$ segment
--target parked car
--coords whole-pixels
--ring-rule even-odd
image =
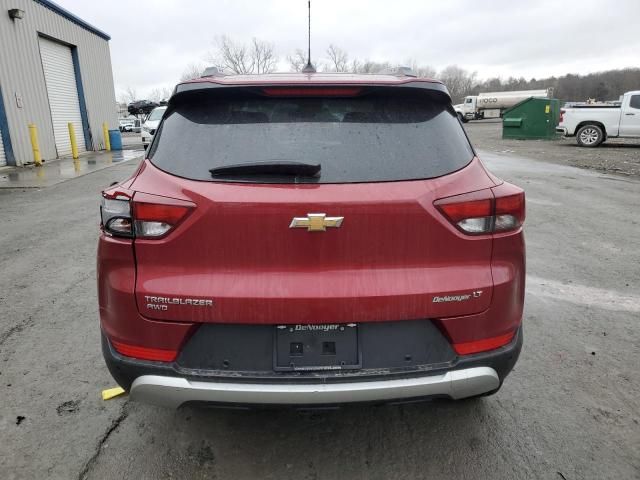
[[[575,104],[569,107],[565,106],[561,111],[559,124],[556,130],[567,137],[575,136],[578,144],[583,147],[596,147],[611,137],[640,138],[640,90],[625,93],[622,97],[620,104]]]
[[[134,120],[122,119],[119,122],[119,128],[121,132],[132,132],[134,128]]]
[[[143,124],[141,129],[142,141],[143,146],[146,150],[150,144],[161,120],[164,113],[167,109],[166,105],[154,109]]]
[[[440,82],[395,75],[275,74],[271,75],[207,77],[177,85],[144,161],[131,178],[103,192],[98,253],[98,290],[103,353],[112,376],[135,400],[173,407],[193,401],[220,404],[313,406],[363,402],[394,402],[439,397],[457,399],[496,393],[516,362],[523,340],[521,327],[525,287],[524,191],[490,174],[474,152],[453,109],[447,88]]]

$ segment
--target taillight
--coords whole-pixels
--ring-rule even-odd
[[[465,234],[472,235],[506,232],[518,229],[524,223],[525,215],[525,199],[523,190],[507,183],[494,188],[440,199],[433,203],[453,225]]]
[[[105,232],[118,237],[158,239],[165,236],[185,219],[195,206],[192,202],[142,193],[136,193],[132,195],[127,195],[120,192],[104,192],[101,206],[102,226]]]
[[[524,223],[525,217],[525,199],[524,192],[520,191],[519,193],[502,196],[498,196],[494,188],[494,194],[496,194],[495,201],[494,228],[494,232],[501,232],[514,230],[518,228]]]
[[[565,110],[563,109],[560,110],[559,122],[563,122],[563,116],[565,112]]]
[[[193,208],[193,204],[187,202],[174,204],[175,200],[158,197],[155,200],[146,194],[141,194],[145,197],[140,200],[140,195],[136,194],[133,204],[133,213],[136,238],[157,238],[162,237],[184,220]],[[157,203],[160,201],[164,203]]]
[[[131,196],[132,192],[126,191],[112,191],[103,193],[100,210],[101,216],[101,225],[105,232],[121,237],[133,237],[133,225],[131,215]]]

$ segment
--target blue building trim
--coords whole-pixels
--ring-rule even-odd
[[[3,100],[2,91],[0,86],[0,128],[2,139],[7,165],[15,166],[16,162],[15,157],[12,146],[9,131],[9,127]]]
[[[85,144],[85,148],[88,150],[93,150],[92,137],[88,117],[80,69],[78,50],[78,46],[72,46],[71,50],[78,97],[81,116]]]
[[[102,38],[108,41],[112,38],[108,34],[100,30],[76,16],[67,10],[63,8],[55,3],[49,0],[33,0],[37,3],[53,11],[63,17]]]

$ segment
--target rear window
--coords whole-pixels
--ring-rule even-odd
[[[149,155],[153,164],[171,174],[195,180],[212,180],[209,170],[216,167],[261,162],[300,162],[321,165],[321,173],[315,177],[286,177],[272,178],[245,176],[226,180],[217,176],[214,181],[231,181],[287,183],[337,183],[394,181],[433,178],[453,172],[467,165],[473,157],[473,151],[449,103],[429,94],[387,91],[346,98],[267,97],[259,95],[236,94],[199,96],[184,100],[169,109],[160,127]]]

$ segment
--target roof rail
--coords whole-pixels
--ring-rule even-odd
[[[405,66],[398,66],[393,74],[397,76],[417,77],[417,75],[413,70],[411,67]]]
[[[388,68],[381,71],[380,73],[400,77],[417,77],[417,75],[410,67],[404,66],[398,66],[396,67]]]
[[[203,72],[200,78],[206,77],[225,76],[224,72],[223,72],[217,67],[213,66],[211,67],[207,67]]]

